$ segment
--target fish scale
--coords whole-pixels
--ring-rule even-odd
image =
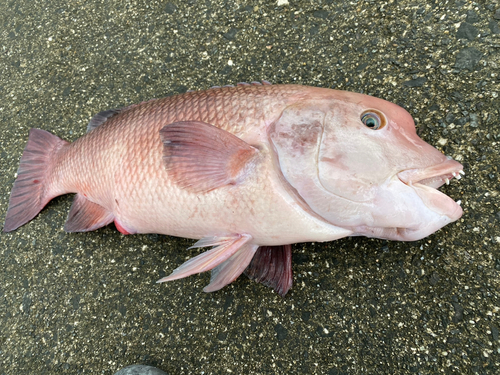
[[[116,213],[119,218],[129,225],[128,232],[132,233],[138,231],[124,214],[124,210],[131,216],[149,216],[155,221],[159,220],[178,221],[178,217],[174,217],[163,213],[151,216],[151,211],[158,201],[164,202],[173,199],[180,202],[184,199],[184,192],[173,189],[173,193],[167,190],[172,182],[165,173],[161,158],[162,145],[157,135],[157,131],[166,124],[185,119],[208,121],[222,129],[238,133],[249,132],[249,123],[255,126],[266,109],[274,107],[279,103],[274,100],[277,96],[273,86],[250,86],[234,88],[230,91],[224,88],[190,93],[184,95],[149,101],[132,107],[109,119],[97,129],[75,142],[69,147],[67,155],[61,155],[60,176],[71,176],[71,183],[63,187],[64,193],[78,191],[74,182],[90,184],[87,195],[89,199]],[[231,117],[241,117],[249,120],[241,125]],[[241,112],[238,106],[231,103],[244,103],[245,113]],[[114,179],[127,181],[113,186]],[[210,111],[196,111],[197,108],[211,108]],[[149,226],[153,223],[141,223],[142,226]],[[58,182],[65,185],[65,177]],[[190,228],[196,224],[189,222]],[[104,172],[96,174],[95,170]],[[258,95],[248,93],[258,92]]]
[[[284,295],[292,285],[291,244],[310,241],[319,242],[357,235],[407,241],[419,239],[458,219],[462,213],[461,206],[436,189],[453,177],[459,176],[463,167],[417,137],[412,117],[403,109],[383,100],[356,93],[294,85],[270,85],[264,82],[190,92],[99,113],[90,121],[87,134],[70,144],[41,129],[31,129],[11,195],[4,231],[11,231],[31,220],[55,196],[68,193],[77,193],[64,228],[69,232],[90,231],[113,222],[122,234],[156,233],[200,239],[195,247],[214,246],[182,265],[161,281],[169,281],[212,269],[212,279],[204,291],[216,291],[243,273]]]

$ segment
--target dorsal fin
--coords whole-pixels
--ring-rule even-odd
[[[119,113],[124,109],[122,108],[118,108],[120,109],[113,109],[102,111],[96,114],[89,122],[87,128],[87,133],[99,126],[105,122],[110,118]]]
[[[236,86],[260,86],[264,85],[264,86],[273,84],[266,80],[261,80],[263,81],[252,81],[251,83],[243,82],[238,82],[236,85]],[[218,86],[220,85],[212,86],[208,89],[214,89],[230,87],[235,87],[235,85],[234,85],[228,84],[229,85]],[[193,90],[188,90],[188,92],[195,91]]]

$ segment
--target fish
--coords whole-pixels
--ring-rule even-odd
[[[41,129],[31,129],[12,190],[3,231],[10,232],[32,220],[50,200],[58,195],[76,193],[64,227],[65,232],[88,232],[113,223],[122,234],[155,233],[198,240],[191,248],[211,248],[185,262],[158,282],[170,281],[211,270],[211,279],[204,292],[218,291],[243,274],[284,296],[292,286],[292,243],[333,241],[348,236],[362,236],[399,241],[416,241],[459,219],[463,212],[459,203],[437,189],[444,184],[463,175],[463,166],[424,141],[417,134],[413,119],[406,110],[388,101],[359,93],[299,85],[273,85],[263,81],[188,92],[98,113],[89,122],[86,134],[71,143]]]

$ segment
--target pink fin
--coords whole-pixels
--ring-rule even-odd
[[[160,132],[161,139],[164,145],[163,156],[168,172],[179,186],[197,192],[207,192],[223,186],[237,184],[245,177],[247,169],[258,150],[232,134],[207,123],[191,121],[173,123],[162,128]]]
[[[239,82],[238,81],[237,86],[255,86],[268,85],[272,85],[272,83],[266,80],[262,80],[261,82],[255,81],[250,82],[252,83],[243,82]]]
[[[87,132],[89,132],[103,124],[116,115],[143,104],[148,102],[152,102],[158,99],[150,99],[150,100],[120,108],[116,108],[102,111],[93,116],[89,122],[87,126]]]
[[[114,216],[110,211],[99,205],[90,201],[81,194],[79,192],[75,197],[73,202],[64,227],[65,232],[83,232],[92,231],[107,225],[113,221]]]
[[[8,232],[16,229],[34,218],[47,203],[54,197],[47,194],[49,188],[47,185],[47,173],[50,168],[53,157],[67,142],[48,132],[40,129],[31,129],[29,135],[28,141],[21,158],[20,164],[11,194],[3,231]]]
[[[193,274],[208,271],[222,263],[232,256],[235,252],[252,239],[250,235],[242,234],[244,235],[237,235],[230,237],[224,237],[222,241],[216,240],[215,241],[220,244],[212,249],[201,254],[189,260],[173,271],[172,274],[159,280],[158,283],[183,278]]]
[[[229,259],[212,269],[211,280],[209,284],[204,288],[204,292],[213,292],[219,290],[232,282],[239,277],[252,260],[253,257],[258,248],[259,245],[245,244],[233,255]]]
[[[188,248],[189,249],[197,248],[210,247],[210,246],[214,247],[219,245],[224,244],[228,241],[234,239],[234,235],[233,237],[225,237],[213,236],[211,237],[205,237],[199,240],[193,245]]]
[[[285,245],[281,246],[260,246],[250,264],[244,273],[251,279],[261,283],[272,288],[280,295],[284,297],[288,291],[292,286],[292,268],[291,261],[292,257],[291,252],[291,245]]]
[[[129,108],[127,107],[123,108],[117,109],[113,109],[102,111],[96,114],[89,122],[87,128],[87,132],[89,132],[94,129],[101,125],[105,122],[110,118],[119,113],[123,110]]]

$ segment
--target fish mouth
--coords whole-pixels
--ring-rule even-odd
[[[454,221],[461,217],[463,212],[460,206],[461,200],[455,201],[437,189],[445,184],[449,184],[452,179],[460,180],[464,174],[462,165],[451,158],[441,163],[429,167],[423,168],[408,169],[400,172],[397,175],[400,181],[414,189],[427,207],[440,214],[449,217],[450,221]]]

